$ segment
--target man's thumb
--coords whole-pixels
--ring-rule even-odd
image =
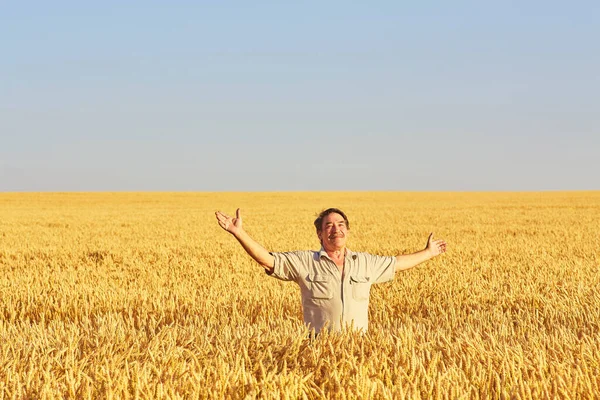
[[[431,232],[428,238],[428,245],[431,241],[434,233],[432,232]]]
[[[241,217],[240,208],[237,208],[236,213],[236,217],[237,219],[241,219]]]

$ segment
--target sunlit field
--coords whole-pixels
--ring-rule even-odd
[[[600,398],[600,192],[493,193],[352,193],[164,193],[0,194],[0,398],[388,398],[399,399],[476,398]],[[320,248],[312,223],[319,210],[337,206],[346,212],[351,224],[349,248],[389,256],[423,249],[430,231],[448,243],[448,252],[413,269],[397,273],[394,281],[371,288],[370,332],[325,334],[310,342],[303,324],[298,285],[270,278],[245,253],[236,240],[217,225],[214,214],[217,209],[231,214],[240,206],[246,231],[271,251]]]

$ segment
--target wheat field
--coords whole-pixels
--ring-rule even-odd
[[[317,192],[313,193],[0,193],[0,399],[107,398],[294,398],[487,399],[600,398],[600,192],[472,193]],[[413,252],[424,248],[429,231],[448,242],[447,253],[415,268],[397,274],[394,281],[372,287],[369,333],[325,333],[311,342],[303,325],[298,285],[270,278],[246,255],[235,239],[218,227],[213,212],[220,210],[232,214],[240,206],[246,231],[272,252],[320,247],[312,223],[317,213],[327,207],[339,207],[347,213],[351,226],[348,246],[353,250],[388,255]]]

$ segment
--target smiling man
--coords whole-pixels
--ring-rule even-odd
[[[350,225],[345,213],[336,208],[330,208],[321,212],[314,222],[317,235],[321,243],[321,249],[317,251],[299,251],[276,253],[270,253],[254,240],[243,230],[240,210],[237,209],[235,218],[216,211],[216,217],[220,226],[234,236],[252,258],[265,268],[267,274],[281,280],[297,282],[301,290],[304,321],[308,328],[318,333],[325,327],[338,331],[351,324],[355,329],[367,331],[368,327],[368,313],[369,297],[371,285],[392,280],[396,271],[409,269],[446,251],[446,243],[442,240],[433,240],[433,234],[429,235],[425,249],[411,254],[394,256],[380,256],[359,252],[354,252],[346,247]]]

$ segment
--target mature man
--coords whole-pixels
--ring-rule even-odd
[[[252,258],[265,268],[267,274],[284,281],[294,281],[299,285],[301,290],[304,321],[308,328],[318,333],[326,326],[337,331],[351,324],[357,329],[367,330],[369,295],[371,285],[392,280],[396,271],[409,269],[446,251],[446,243],[442,240],[433,240],[433,232],[429,236],[425,249],[411,254],[392,257],[379,256],[366,253],[353,252],[346,247],[350,227],[347,216],[340,209],[330,208],[321,212],[314,223],[321,246],[320,251],[298,251],[278,253],[271,253],[251,238],[243,229],[240,209],[237,209],[235,219],[217,210],[216,217],[220,226],[234,236]]]

